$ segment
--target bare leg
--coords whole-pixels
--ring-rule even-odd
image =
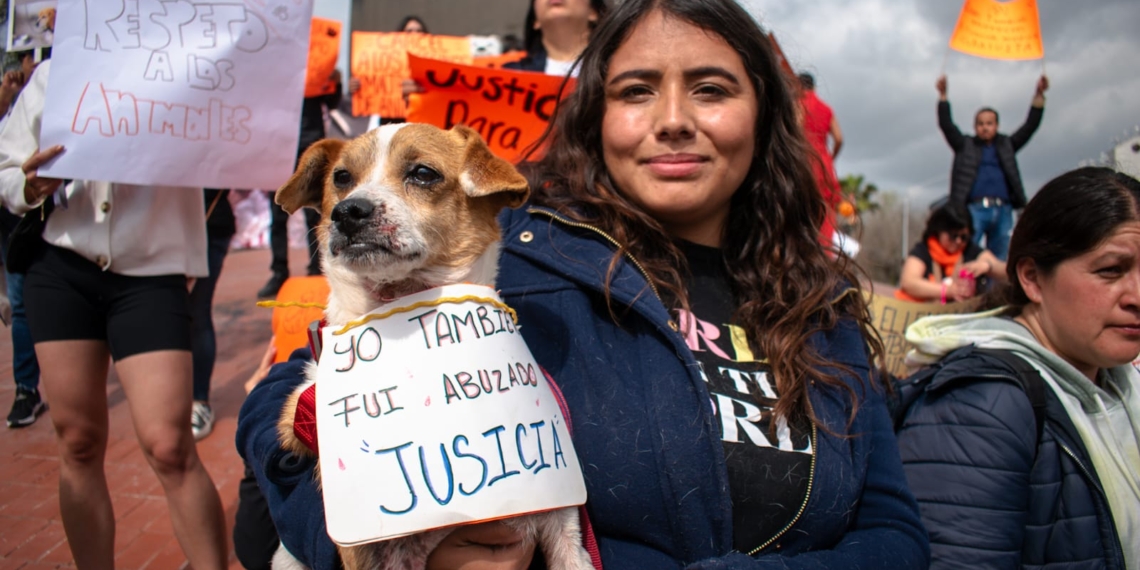
[[[225,533],[226,528],[221,500],[213,483],[199,459],[190,427],[190,413],[192,401],[192,367],[190,351],[164,350],[135,355],[117,362],[116,367],[129,403],[136,432],[145,456],[162,484],[166,495],[175,535],[194,570],[225,569],[227,555]]]
[[[106,344],[102,341],[84,340],[40,342],[35,347],[41,370],[41,382],[51,404],[51,418],[55,429],[60,458],[59,488],[61,517],[72,555],[79,569],[113,569],[115,523],[104,471],[104,463],[108,431],[108,413],[106,395],[106,381],[109,356]]]

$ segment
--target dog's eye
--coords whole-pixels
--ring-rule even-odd
[[[409,182],[422,186],[429,186],[441,181],[443,177],[436,171],[424,165],[414,165],[409,170],[406,177]]]
[[[333,181],[335,186],[342,189],[348,187],[352,182],[352,175],[347,169],[339,169],[333,172]]]

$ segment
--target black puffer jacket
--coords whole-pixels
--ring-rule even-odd
[[[980,165],[984,143],[975,136],[965,136],[952,121],[949,101],[940,101],[938,105],[938,114],[939,126],[955,155],[952,168],[950,184],[950,203],[966,206]],[[1019,209],[1024,207],[1027,201],[1024,187],[1017,164],[1015,155],[1029,140],[1041,124],[1044,108],[1031,106],[1026,122],[1012,135],[997,134],[992,142],[996,148],[998,159],[1009,187],[1010,200],[1013,207]]]
[[[1036,415],[1024,390],[1010,376],[1016,373],[1001,360],[966,347],[944,357],[924,393],[908,407],[897,435],[909,485],[920,505],[921,514],[930,536],[933,569],[945,568],[1125,569],[1123,555],[1104,493],[1081,440],[1059,399],[1046,386],[1043,428],[1038,441]]]

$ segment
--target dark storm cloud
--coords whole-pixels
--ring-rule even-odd
[[[981,106],[992,106],[1001,113],[1001,131],[1012,132],[1025,120],[1035,83],[1042,72],[1042,61],[1016,62],[988,60],[946,50],[946,45],[961,8],[961,1],[821,0],[809,3],[780,0],[743,0],[777,37],[795,68],[815,72],[820,95],[834,107],[847,140],[837,165],[840,174],[861,173],[884,189],[910,189],[920,200],[932,200],[945,193],[952,155],[937,128],[935,110],[937,95],[933,85],[945,62],[954,119],[963,131],[972,132],[973,113]],[[1018,156],[1026,187],[1032,192],[1050,178],[1108,150],[1115,140],[1140,122],[1140,3],[1135,0],[1100,0],[1093,2],[1038,0],[1046,52],[1045,69],[1051,81],[1044,120],[1039,131]]]

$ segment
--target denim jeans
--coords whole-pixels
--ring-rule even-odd
[[[231,235],[208,236],[208,264],[209,276],[197,280],[189,296],[192,325],[193,400],[208,402],[212,374],[216,359],[216,336],[212,316],[213,299],[219,277],[229,246]]]
[[[34,390],[38,388],[40,372],[28,323],[23,300],[23,291],[24,275],[5,272],[7,280],[7,294],[12,308],[11,328],[13,351],[13,374],[15,382],[18,386],[27,390]]]
[[[998,258],[1004,261],[1007,259],[1009,243],[1013,227],[1012,205],[1008,204],[987,207],[979,203],[969,203],[968,208],[973,220],[973,235],[975,244],[988,250]]]
[[[11,331],[13,350],[13,374],[16,385],[27,390],[37,390],[39,383],[40,372],[23,300],[24,274],[8,273],[6,265],[4,269],[7,282],[6,294],[9,298],[12,312],[11,319]],[[2,220],[4,234],[0,240],[0,256],[6,259],[8,244],[8,226],[14,226],[19,220],[5,211],[4,215],[9,219]]]

